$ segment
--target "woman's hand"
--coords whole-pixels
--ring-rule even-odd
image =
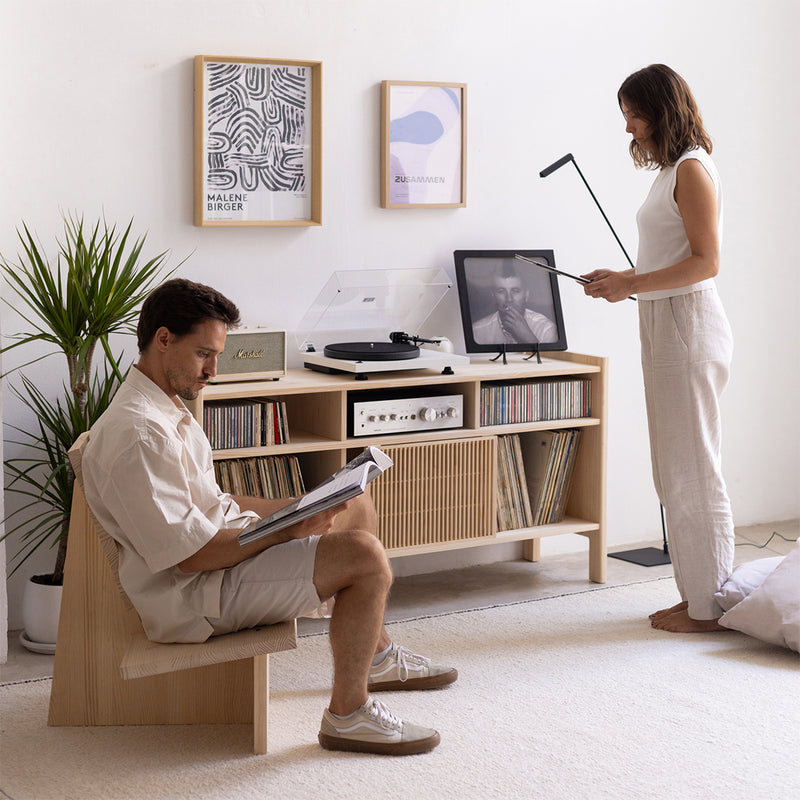
[[[610,302],[618,302],[628,298],[633,292],[633,270],[628,270],[623,272],[601,269],[580,276],[591,282],[584,285],[584,291],[586,295],[596,298],[604,299]]]

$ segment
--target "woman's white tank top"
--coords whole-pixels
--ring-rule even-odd
[[[686,159],[696,159],[702,164],[712,179],[716,191],[719,240],[721,247],[723,214],[721,185],[718,172],[710,155],[704,150],[699,148],[687,152],[681,156],[673,166],[661,168],[652,185],[647,197],[638,212],[636,217],[639,234],[639,241],[636,268],[638,274],[655,271],[670,266],[687,258],[692,254],[674,194],[678,167]],[[684,294],[716,286],[713,277],[700,282],[679,288],[638,293],[637,298],[645,300],[652,300]]]

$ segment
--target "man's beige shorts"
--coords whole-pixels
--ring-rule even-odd
[[[316,553],[319,535],[307,538],[295,540],[271,547],[231,568],[226,569],[221,588],[220,617],[207,619],[214,629],[215,635],[289,620],[308,615],[321,605],[313,580]]]

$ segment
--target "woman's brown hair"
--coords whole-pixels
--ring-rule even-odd
[[[624,103],[651,126],[651,148],[643,148],[636,140],[630,143],[630,152],[636,166],[651,169],[674,165],[679,157],[688,150],[700,148],[711,154],[712,147],[711,139],[705,129],[696,103],[686,81],[672,69],[662,64],[653,64],[630,75],[621,85],[617,95],[620,106]]]

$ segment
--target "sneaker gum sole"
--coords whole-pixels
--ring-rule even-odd
[[[412,690],[422,690],[442,687],[450,684],[456,681],[458,676],[458,672],[454,669],[444,673],[434,675],[415,678],[410,678],[405,681],[396,680],[371,683],[368,684],[368,692]]]
[[[374,742],[332,736],[322,733],[318,733],[318,739],[321,746],[327,750],[368,753],[382,755],[392,755],[396,756],[422,754],[433,750],[440,742],[440,736],[437,731],[425,739],[394,743]]]

